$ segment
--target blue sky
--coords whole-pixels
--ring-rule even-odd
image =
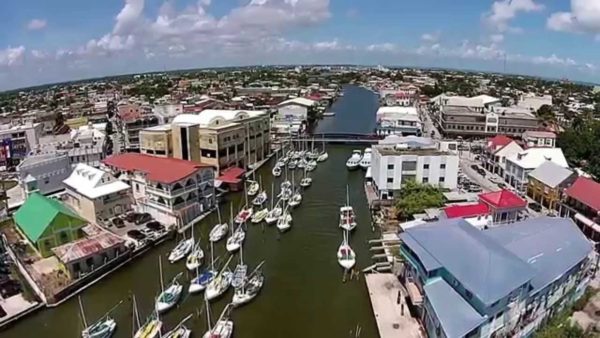
[[[496,71],[503,71],[505,58],[508,72],[600,82],[600,1],[594,0],[331,0],[114,0],[91,1],[71,0],[7,0],[0,2],[0,90],[45,83],[124,73],[184,68],[255,64],[346,63],[447,67]]]

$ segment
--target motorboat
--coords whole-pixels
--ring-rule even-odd
[[[181,240],[170,253],[168,257],[169,263],[175,263],[187,256],[191,252],[194,247],[194,237],[187,239]]]
[[[192,333],[192,330],[187,327],[186,327],[184,323],[191,318],[192,318],[192,315],[189,315],[178,324],[175,328],[164,335],[162,336],[165,338],[190,338]]]
[[[240,224],[244,223],[252,216],[253,212],[252,206],[247,208],[242,208],[242,209],[236,216],[234,220],[235,223]]]
[[[362,158],[362,152],[359,150],[354,150],[351,156],[347,161],[346,163],[346,167],[350,170],[352,170],[357,169]]]
[[[272,175],[275,177],[280,177],[282,173],[282,170],[280,166],[278,165],[276,165],[272,170]],[[278,163],[279,165],[279,162]]]
[[[365,170],[369,168],[371,165],[372,149],[370,148],[366,148],[363,156],[359,163],[360,167]]]
[[[227,291],[231,284],[233,274],[229,269],[229,264],[231,261],[232,257],[231,255],[219,273],[215,277],[207,286],[205,292],[205,299],[209,301],[217,298]]]
[[[346,270],[349,270],[353,268],[356,262],[356,257],[355,253],[348,243],[348,232],[344,230],[344,238],[341,244],[338,249],[337,254],[338,264]]]
[[[254,213],[251,219],[251,222],[255,224],[262,222],[267,216],[269,212],[268,208],[264,208]]]
[[[158,313],[162,313],[168,311],[176,305],[180,298],[183,290],[183,286],[178,282],[178,279],[181,275],[181,273],[174,277],[170,284],[160,293],[156,300],[155,308]]]
[[[232,302],[233,306],[240,306],[244,304],[248,303],[254,299],[258,294],[262,288],[264,284],[265,278],[263,274],[261,269],[264,263],[264,261],[257,266],[253,272],[251,272],[243,286],[235,290]]]
[[[346,186],[346,204],[340,208],[340,214],[339,227],[346,231],[350,231],[356,228],[357,224],[355,214],[353,208],[349,203],[349,197],[348,186]]]
[[[203,336],[203,338],[229,338],[233,336],[234,323],[230,319],[230,313],[233,306],[229,303],[225,308],[221,314],[219,318],[214,325],[211,323],[210,314],[210,309],[208,304],[206,313],[207,311],[208,330]]]
[[[238,227],[227,240],[226,247],[227,251],[232,252],[234,252],[238,250],[245,239],[246,234],[241,224]]]
[[[194,248],[191,253],[187,256],[186,263],[186,268],[191,271],[192,271],[198,268],[202,263],[204,256],[204,252],[200,245],[199,241],[194,247]]]
[[[188,291],[191,294],[197,293],[203,291],[206,287],[214,278],[217,275],[218,271],[216,271],[215,266],[214,251],[213,244],[211,241],[210,246],[211,262],[210,267],[208,267],[202,271],[200,271],[196,267],[196,275],[191,281],[189,286]]]
[[[82,338],[109,338],[113,335],[115,330],[117,326],[116,322],[110,315],[112,311],[122,303],[122,301],[120,302],[96,321],[90,325],[88,325],[83,306],[80,296],[78,298],[80,310],[81,318],[83,322],[84,328],[81,334]]]
[[[218,223],[214,225],[209,234],[209,241],[215,243],[213,242],[217,242],[221,240],[227,235],[229,227],[227,223],[222,223],[220,211],[220,207],[217,207]]]
[[[255,206],[260,206],[264,204],[267,201],[268,197],[266,191],[262,191],[252,200],[252,204]]]
[[[260,188],[259,182],[255,181],[247,181],[250,183],[247,190],[247,195],[250,196],[254,196],[259,192]]]

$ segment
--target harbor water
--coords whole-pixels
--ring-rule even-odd
[[[302,204],[293,210],[293,226],[287,233],[280,233],[275,226],[247,224],[248,231],[243,249],[244,261],[251,270],[264,259],[265,285],[258,297],[251,303],[235,309],[232,314],[235,327],[235,338],[283,337],[287,338],[326,337],[355,337],[356,328],[360,328],[360,337],[377,337],[377,330],[363,276],[343,282],[344,273],[337,263],[336,252],[342,240],[342,233],[338,226],[339,207],[345,203],[347,184],[351,203],[357,212],[358,228],[351,234],[350,243],[357,255],[357,269],[361,269],[371,264],[367,241],[377,236],[371,230],[370,218],[363,187],[364,171],[347,172],[345,162],[353,148],[342,146],[328,146],[329,159],[319,165],[311,175],[314,184],[305,190]],[[170,265],[165,258],[175,245],[175,241],[167,241],[91,287],[81,294],[88,324],[120,301],[124,301],[112,314],[118,325],[114,338],[132,337],[132,305],[130,295],[134,293],[142,317],[152,311],[160,287],[158,261],[162,256],[165,283],[185,269],[185,261]],[[43,337],[79,337],[82,327],[77,299],[73,298],[59,307],[40,311],[24,319],[0,333],[2,338]],[[185,292],[178,306],[161,317],[169,329],[189,314],[195,315],[187,323],[195,337],[201,337],[207,328],[203,294],[189,295]],[[366,110],[351,104],[343,111],[339,109],[332,122],[352,120],[364,129],[368,119],[374,120],[374,107]],[[217,220],[217,214],[213,213],[195,226],[195,235],[200,238],[207,258],[209,256],[208,233]],[[271,198],[271,183],[275,183],[276,193],[281,180],[271,176],[272,160],[256,173]],[[229,220],[230,203],[236,212],[244,202],[243,194],[228,195],[229,201],[220,207],[223,220]],[[233,291],[229,290],[223,297],[210,305],[213,321],[232,298]],[[215,245],[215,256],[227,257],[224,240]],[[353,99],[350,92],[365,89],[347,86],[345,95],[340,101]],[[186,272],[182,279],[185,291],[193,274]],[[239,259],[237,253],[230,266],[234,268]],[[296,182],[300,181],[301,171],[296,170]],[[377,103],[371,92],[370,102]],[[345,103],[337,101],[340,107]]]
[[[375,121],[375,116],[379,106],[378,101],[378,97],[371,91],[362,87],[353,85],[343,86],[344,96],[340,97],[327,111],[336,112],[335,116],[329,117],[325,117],[318,122],[315,133],[373,133],[376,126]]]

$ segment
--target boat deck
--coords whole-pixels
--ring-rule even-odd
[[[399,290],[402,290],[402,286],[396,277],[392,274],[373,273],[371,274],[365,274],[365,278],[380,337],[383,338],[396,338],[400,337],[411,338],[423,338],[424,336],[421,331],[420,326],[416,319],[411,317],[408,307],[404,304],[404,311],[402,314],[401,305],[397,303]],[[404,297],[402,297],[402,303],[404,303]]]

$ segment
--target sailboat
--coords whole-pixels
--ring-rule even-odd
[[[295,207],[299,205],[302,201],[302,195],[300,189],[294,189],[294,187],[292,187],[292,191],[296,191],[292,194],[291,200],[290,200],[288,205],[292,207]],[[295,184],[294,173],[292,173],[292,181],[295,186]]]
[[[239,306],[247,303],[253,300],[258,294],[263,287],[265,278],[263,274],[261,269],[265,261],[262,261],[248,277],[246,282],[242,286],[242,287],[235,290],[232,302],[233,306]]]
[[[323,140],[323,149],[319,156],[317,158],[317,162],[323,162],[327,160],[328,158],[328,153],[326,151],[325,147],[325,143]]]
[[[202,271],[200,271],[196,267],[196,276],[191,281],[189,286],[188,291],[191,294],[197,293],[203,291],[206,287],[214,278],[218,272],[215,268],[214,249],[212,241],[210,244],[210,256],[211,262],[210,267],[206,268]]]
[[[266,191],[262,190],[252,201],[252,204],[255,206],[260,206],[264,204],[267,201],[268,197]]]
[[[240,288],[245,282],[246,277],[247,273],[247,266],[243,261],[243,246],[240,246],[240,260],[233,273],[233,275],[231,285],[236,289]]]
[[[255,196],[258,192],[260,188],[259,182],[252,180],[247,181],[250,183],[248,187],[247,194],[249,196]]]
[[[156,300],[155,308],[158,313],[162,313],[167,311],[174,307],[178,302],[183,290],[183,286],[177,281],[182,274],[182,272],[176,275],[165,289],[163,281],[162,261],[160,255],[159,258],[160,282],[161,292]]]
[[[265,222],[270,225],[276,222],[281,215],[283,211],[283,210],[279,205],[280,201],[282,200],[278,200],[276,204],[274,206],[274,198],[272,198],[271,201],[271,208],[265,218]],[[272,197],[274,194],[274,185],[272,182],[272,188],[271,186]]]
[[[317,162],[316,160],[312,160],[308,162],[305,167],[306,171],[310,171],[308,172],[314,171],[317,167]]]
[[[337,251],[337,257],[339,265],[343,267],[346,271],[354,267],[356,261],[356,257],[355,253],[348,243],[349,232],[345,231],[343,233],[343,240]]]
[[[191,252],[194,247],[194,240],[193,236],[188,239],[185,238],[185,232],[184,237],[175,247],[169,254],[168,259],[170,263],[175,263],[187,256]]]
[[[253,211],[252,207],[248,207],[248,199],[246,194],[246,198],[244,207],[239,211],[234,220],[236,224],[241,224],[245,222],[252,216],[253,212]]]
[[[245,239],[246,234],[243,228],[244,227],[241,223],[238,227],[227,240],[226,247],[227,251],[232,252],[234,252],[238,250]]]
[[[232,309],[232,305],[228,304],[224,309],[214,326],[212,324],[210,316],[210,309],[208,301],[206,301],[207,313],[208,330],[203,336],[203,338],[230,338],[233,333],[234,323],[230,319],[230,313]]]
[[[356,228],[357,225],[355,215],[353,208],[349,203],[349,197],[348,186],[346,186],[346,204],[340,208],[340,214],[339,227],[347,231],[350,231]]]
[[[288,210],[288,207],[286,206],[282,214],[278,219],[277,221],[277,225],[276,225],[279,230],[283,232],[288,230],[291,228],[292,218],[292,217]]]
[[[220,212],[220,208],[218,207],[217,206],[218,224],[214,225],[209,234],[209,241],[212,242],[217,242],[224,238],[225,237],[227,233],[229,228],[227,223],[222,223]]]
[[[278,177],[281,176],[282,172],[281,166],[279,165],[279,161],[276,166],[272,169],[272,174],[274,177]]]
[[[97,321],[90,325],[89,326],[86,318],[82,302],[80,297],[78,297],[81,318],[83,322],[84,328],[81,333],[82,338],[108,338],[112,336],[117,326],[116,322],[110,315],[111,312],[123,302],[120,302],[98,319]]]
[[[251,219],[251,222],[255,224],[262,222],[267,216],[269,212],[268,208],[264,208],[254,213]]]
[[[217,298],[227,291],[227,290],[231,284],[232,280],[233,273],[229,269],[229,264],[231,261],[232,257],[231,255],[221,270],[215,277],[207,286],[205,292],[205,299],[209,301]]]
[[[305,188],[309,187],[312,183],[312,178],[308,175],[306,169],[304,172],[304,176],[300,182],[300,186],[304,188]]]
[[[133,297],[133,303],[134,325],[137,329],[132,338],[156,338],[160,336],[163,323],[159,318],[158,312],[154,311],[148,316],[144,324],[140,324],[139,314],[136,299],[134,294]]]
[[[200,241],[198,241],[194,247],[192,251],[188,256],[186,260],[186,268],[191,271],[196,270],[202,263],[204,256],[204,252],[200,245]]]
[[[191,337],[192,331],[192,330],[188,328],[184,325],[186,321],[193,317],[192,316],[191,314],[185,318],[172,330],[167,333],[162,337],[167,338],[187,338]]]

